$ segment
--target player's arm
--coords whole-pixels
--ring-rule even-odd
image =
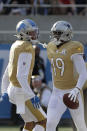
[[[39,42],[38,44],[42,45],[43,48],[47,48],[47,43],[41,43]]]
[[[3,75],[2,80],[1,89],[0,100],[1,102],[4,98],[8,99],[7,89],[9,85],[9,81],[8,70],[8,66],[7,66]]]
[[[79,75],[76,86],[75,87],[70,93],[69,96],[71,99],[72,100],[75,102],[77,96],[80,91],[83,87],[87,79],[87,75],[86,66],[82,55],[78,54],[76,54],[72,56],[72,59],[74,67]]]
[[[72,56],[72,60],[74,64],[74,66],[76,70],[79,75],[78,80],[76,86],[77,87],[80,89],[82,89],[87,79],[87,74],[86,65],[84,61],[83,56],[79,54],[74,55]]]
[[[39,108],[40,106],[40,101],[39,97],[35,96],[35,95],[31,88],[30,87],[28,80],[28,76],[30,71],[30,69],[32,58],[32,54],[30,53],[21,53],[18,59],[17,74],[17,78],[24,92],[24,93],[28,94],[29,97],[34,107],[35,108]]]
[[[30,53],[21,53],[19,56],[18,60],[17,71],[17,78],[24,92],[25,93],[29,95],[29,98],[31,98],[35,96],[31,88],[30,87],[28,80],[28,76],[30,71],[30,69],[32,58],[32,54]]]
[[[9,85],[9,81],[8,70],[8,66],[7,66],[4,73],[2,78],[1,91],[2,95],[5,93],[7,93],[7,89]]]

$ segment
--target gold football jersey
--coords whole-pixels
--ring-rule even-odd
[[[28,53],[28,52],[32,54],[32,59],[29,72],[28,79],[29,84],[30,84],[30,80],[32,75],[32,72],[34,64],[35,54],[35,50],[30,42],[26,41],[17,41],[11,46],[9,58],[8,71],[10,82],[11,82],[13,86],[20,87],[21,87],[21,86],[18,81],[16,76],[17,74],[17,66],[18,58],[20,54],[21,53],[25,52]]]
[[[74,72],[75,72],[73,67],[73,63],[71,59],[73,57],[70,57],[74,54],[79,53],[83,53],[84,49],[83,50],[83,46],[80,42],[74,41],[70,41],[58,47],[55,45],[56,44],[52,42],[48,43],[47,49],[48,59],[49,59],[51,63],[52,71],[53,81],[56,88],[63,89],[70,89],[75,87],[77,81],[76,80],[75,75],[74,77]]]

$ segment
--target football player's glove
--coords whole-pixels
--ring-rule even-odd
[[[47,48],[47,43],[41,43],[39,42],[38,44],[42,45],[43,48]]]
[[[1,93],[0,96],[0,102],[3,100],[2,97]]]
[[[71,92],[70,90],[69,96],[67,97],[69,97],[71,101],[75,102],[78,95],[80,91],[81,90],[77,87],[75,87]]]
[[[68,108],[73,109],[77,109],[79,106],[79,101],[77,97],[75,102],[71,101],[69,97],[68,98],[69,94],[70,93],[66,93],[65,95],[64,93],[63,100],[64,103]]]
[[[6,93],[2,94],[4,95],[0,95],[0,101],[6,100],[10,99],[8,97],[8,94]]]
[[[40,98],[37,96],[34,97],[30,99],[35,109],[36,107],[37,109],[40,108]]]

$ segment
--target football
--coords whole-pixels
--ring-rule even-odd
[[[69,93],[65,93],[67,94],[64,94],[63,99],[64,104],[69,108],[72,109],[77,109],[79,106],[79,102],[77,98],[75,102],[71,101],[69,97],[68,98]]]

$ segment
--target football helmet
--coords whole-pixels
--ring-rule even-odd
[[[70,40],[71,40],[71,39],[73,36],[73,32],[71,24],[65,21],[56,21],[58,22],[54,23],[51,29],[51,40],[53,40],[56,45],[59,45]]]
[[[39,30],[36,24],[33,20],[29,19],[25,19],[20,21],[19,21],[16,27],[16,31],[17,35],[16,35],[19,39],[23,40],[27,40],[33,42],[33,43],[37,43],[38,41]]]

